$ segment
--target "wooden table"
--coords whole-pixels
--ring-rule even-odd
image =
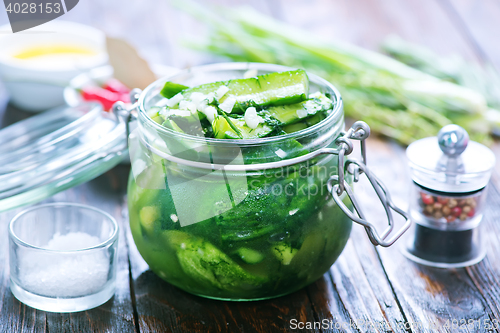
[[[126,183],[129,167],[120,165],[93,181],[56,195],[48,201],[66,201],[90,204],[111,213],[121,225],[117,287],[116,295],[107,303],[93,310],[72,314],[56,314],[35,310],[18,302],[8,288],[9,276],[7,238],[7,223],[18,210],[0,214],[0,332],[259,332],[489,332],[487,324],[500,319],[500,189],[499,166],[495,171],[491,185],[483,225],[488,243],[488,256],[480,264],[464,269],[444,270],[420,266],[406,259],[400,252],[404,239],[391,248],[374,248],[361,227],[354,226],[350,240],[339,259],[321,279],[296,293],[269,301],[238,303],[213,301],[190,295],[164,282],[152,273],[137,251],[128,229]],[[490,62],[500,69],[500,46],[498,42],[500,7],[498,0],[279,0],[231,1],[232,6],[248,3],[265,13],[315,32],[328,38],[340,38],[368,48],[375,48],[388,33],[396,33],[409,40],[423,44],[441,54],[458,53],[470,60]],[[181,31],[198,33],[203,30],[198,23],[171,8],[166,1],[114,0],[83,0],[65,18],[96,26],[112,35],[129,39],[149,61],[181,67],[214,61],[210,57],[180,48]],[[392,142],[370,139],[368,157],[370,166],[386,184],[400,206],[407,208],[410,185],[403,148]],[[0,89],[0,125],[4,126],[26,116],[22,111],[6,105],[8,99]],[[358,193],[366,197],[370,195],[364,182],[358,185]],[[366,207],[371,217],[381,216],[379,207]],[[315,322],[328,326],[298,329]],[[6,15],[0,9],[0,23],[7,23]],[[500,150],[497,145],[494,149],[500,159]],[[475,325],[457,327],[465,322]],[[212,1],[221,5],[230,1]]]

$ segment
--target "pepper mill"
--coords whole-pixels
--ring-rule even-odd
[[[407,153],[413,184],[410,209],[411,218],[415,221],[413,234],[403,251],[408,258],[420,264],[444,268],[453,268],[469,266],[479,262],[486,256],[486,247],[481,236],[481,221],[483,217],[486,190],[495,162],[495,157],[492,151],[484,145],[469,140],[468,133],[459,125],[447,125],[441,129],[437,136],[419,140],[411,144],[407,149]]]

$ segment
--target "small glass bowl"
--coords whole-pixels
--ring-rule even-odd
[[[10,285],[13,295],[20,301],[36,309],[52,312],[74,312],[87,310],[98,306],[106,302],[114,295],[115,289],[118,236],[118,226],[114,218],[108,214],[95,208],[83,205],[70,203],[54,203],[32,207],[16,215],[9,224]]]

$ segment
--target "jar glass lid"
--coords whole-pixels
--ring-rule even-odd
[[[19,122],[0,130],[0,212],[14,208],[38,202],[59,192],[92,179],[112,168],[122,160],[127,147],[125,124],[112,114],[103,111],[100,105],[92,103],[88,103],[73,107],[64,107],[48,111]]]
[[[412,179],[418,184],[432,190],[450,193],[463,193],[476,191],[485,187],[489,181],[495,162],[495,157],[492,151],[482,144],[469,140],[467,132],[462,128],[456,125],[446,125],[439,133],[437,137],[431,137],[419,140],[411,144],[406,151],[410,166]]]

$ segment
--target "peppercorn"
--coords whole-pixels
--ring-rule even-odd
[[[467,216],[469,217],[473,217],[475,214],[475,209],[472,208],[468,214],[467,212]]]
[[[437,211],[433,213],[433,217],[436,219],[439,219],[443,217],[443,215],[441,211]]]
[[[438,197],[437,200],[437,201],[443,205],[445,205],[449,202],[449,198],[442,197]]]
[[[428,214],[432,214],[434,211],[434,209],[432,205],[427,205],[426,207],[425,205],[424,212]]]
[[[462,214],[462,210],[461,207],[455,206],[457,207],[454,207],[451,211],[452,215],[456,217],[458,217]]]
[[[434,199],[432,195],[424,193],[421,193],[421,197],[422,201],[425,205],[430,205],[434,203]]]
[[[443,206],[441,203],[437,202],[436,201],[433,205],[434,210],[441,210]]]

